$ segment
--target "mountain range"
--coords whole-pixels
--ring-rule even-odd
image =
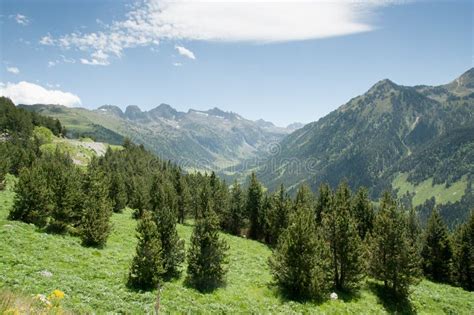
[[[216,169],[231,180],[237,177],[242,179],[252,171],[257,171],[259,177],[271,191],[283,182],[292,193],[301,183],[307,183],[315,191],[323,181],[334,187],[344,179],[354,188],[366,185],[375,199],[384,190],[393,190],[409,206],[419,207],[422,212],[436,204],[440,207],[443,216],[462,220],[474,203],[472,186],[474,171],[474,69],[470,69],[452,82],[438,86],[401,86],[387,79],[378,82],[362,95],[353,98],[326,116],[307,125],[295,124],[282,128],[263,120],[252,121],[232,112],[226,112],[216,108],[205,111],[192,110],[181,112],[164,103],[149,111],[143,111],[137,106],[128,106],[124,112],[118,106],[106,105],[94,110],[51,105],[35,105],[22,107],[60,119],[67,129],[70,136],[90,136],[99,141],[119,143],[126,137],[144,145],[162,157],[178,163],[186,169]]]
[[[327,182],[334,187],[345,178],[352,187],[364,186],[369,187],[373,196],[379,196],[383,189],[395,189],[400,197],[406,196],[414,206],[419,206],[434,197],[437,204],[443,203],[446,208],[452,209],[455,203],[467,213],[474,203],[471,199],[474,170],[474,69],[470,69],[451,83],[438,86],[421,85],[412,87],[399,85],[387,79],[377,83],[364,94],[354,98],[326,116],[295,131],[282,140],[278,152],[267,157],[267,161],[260,168],[259,175],[271,190],[276,188],[279,183],[284,183],[292,189],[305,182],[315,191],[322,182]]]
[[[186,169],[215,170],[238,164],[245,159],[264,154],[268,144],[280,141],[283,137],[301,126],[294,123],[286,128],[277,127],[273,123],[262,120],[253,121],[244,118],[236,113],[224,111],[218,108],[202,111],[191,109],[187,112],[181,112],[166,104],[162,104],[148,111],[142,111],[137,105],[129,105],[123,112],[118,106],[104,105],[95,110],[90,110],[83,108],[73,108],[57,105],[19,105],[22,107],[48,116],[59,118],[67,130],[69,137],[91,137],[98,141],[121,144],[126,136],[135,142],[143,145],[164,159],[171,160]]]

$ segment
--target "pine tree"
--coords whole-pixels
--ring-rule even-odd
[[[237,181],[235,181],[232,187],[231,193],[231,197],[230,208],[228,218],[228,223],[226,226],[226,230],[230,233],[234,235],[240,236],[242,228],[243,228],[245,223],[244,196],[241,187]]]
[[[132,288],[136,289],[149,290],[157,287],[161,280],[161,276],[164,272],[163,263],[163,255],[160,237],[152,214],[148,211],[144,210],[137,227],[137,233],[138,243],[136,247],[136,253],[134,257],[130,268],[127,285]]]
[[[325,231],[326,239],[330,244],[332,263],[331,262],[334,278],[334,287],[339,290],[349,290],[358,289],[365,272],[364,248],[357,229],[357,223],[351,212],[351,192],[346,182],[342,182],[339,186],[335,194],[334,201],[328,211],[324,211],[322,224]]]
[[[117,213],[121,212],[125,208],[127,204],[127,196],[125,182],[124,178],[118,170],[116,170],[111,174],[109,193],[109,197],[113,204],[113,211]]]
[[[368,191],[365,187],[361,187],[357,192],[354,198],[353,205],[353,212],[357,222],[357,226],[359,235],[362,240],[364,240],[367,234],[371,232],[373,227],[373,222],[375,214],[370,200],[368,195]]]
[[[288,223],[291,209],[291,201],[282,184],[279,190],[271,197],[270,202],[270,210],[267,217],[268,223],[268,229],[267,234],[268,236],[267,243],[274,245],[277,244],[278,239],[284,230],[288,227]],[[312,206],[308,205],[310,207]]]
[[[253,172],[250,179],[250,184],[248,188],[247,196],[246,211],[248,215],[250,220],[249,237],[256,240],[260,240],[263,235],[263,224],[262,220],[263,204],[263,189],[257,178],[255,173]]]
[[[190,211],[191,205],[191,197],[188,185],[184,177],[179,174],[177,179],[176,190],[178,201],[177,200],[178,216],[178,223],[184,224],[185,219],[187,215]]]
[[[81,184],[81,175],[79,170],[73,163],[71,158],[67,155],[62,153],[56,149],[55,155],[47,157],[48,183],[53,192],[54,205],[51,214],[51,219],[48,226],[48,230],[58,233],[62,233],[66,232],[68,226],[73,225],[79,225],[82,215],[83,197]]]
[[[106,181],[106,178],[102,171],[97,168],[93,160],[89,166],[89,167],[84,189],[84,208],[81,223],[81,237],[82,241],[85,246],[101,247],[105,246],[108,237],[111,231],[111,227],[110,218],[112,214],[112,206],[108,196],[108,189],[109,185]]]
[[[331,270],[329,256],[329,249],[321,234],[317,229],[314,219],[314,213],[309,205],[300,203],[298,207],[291,213],[288,226],[283,232],[278,241],[277,246],[269,260],[269,266],[275,282],[285,294],[294,299],[319,299],[328,291],[331,275]]]
[[[467,290],[474,291],[474,211],[471,211],[470,217],[468,221],[458,227],[455,234],[454,261],[454,266],[456,281],[457,284]]]
[[[150,204],[155,215],[156,224],[161,243],[163,254],[163,261],[164,277],[168,279],[178,276],[180,273],[180,268],[185,258],[184,247],[184,241],[179,238],[176,228],[177,218],[175,208],[175,199],[173,195],[174,191],[172,185],[168,182],[160,175],[155,177],[150,194],[151,198]]]
[[[21,170],[18,182],[15,187],[16,196],[15,194],[13,207],[9,214],[9,219],[22,221],[28,223],[32,223],[39,227],[43,227],[47,224],[48,218],[54,206],[53,201],[53,193],[48,185],[47,175],[43,170],[39,162],[34,162],[31,168],[25,168]]]
[[[322,221],[322,216],[325,211],[329,210],[329,207],[330,209],[332,203],[333,193],[331,189],[328,184],[321,184],[319,188],[318,195],[317,200],[316,198],[315,215],[315,219],[317,224],[320,224]]]
[[[420,273],[418,252],[410,240],[407,225],[407,221],[404,215],[388,192],[386,192],[382,197],[380,209],[375,218],[374,222],[373,233],[368,237],[370,257],[370,275],[376,279],[383,281],[385,288],[390,290],[393,294],[399,297],[404,298],[408,297],[410,285],[417,284]]]
[[[201,291],[207,291],[212,290],[225,282],[227,256],[228,246],[225,241],[220,239],[219,234],[219,220],[213,208],[214,207],[211,195],[207,187],[204,187],[201,196],[201,201],[202,205],[200,217],[196,221],[191,240],[191,244],[187,256],[188,265],[186,282],[190,285]]]
[[[450,283],[452,271],[452,251],[448,229],[436,209],[434,209],[431,214],[424,234],[423,247],[421,253],[424,273],[429,279],[440,282]]]

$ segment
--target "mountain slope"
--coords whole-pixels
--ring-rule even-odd
[[[189,110],[187,113],[178,111],[166,104],[162,104],[149,111],[141,111],[139,107],[134,105],[128,106],[124,113],[118,106],[106,105],[94,110],[89,110],[82,108],[69,108],[61,106],[43,105],[21,106],[27,109],[60,119],[72,136],[86,136],[94,138],[98,141],[104,141],[115,143],[123,141],[124,136],[130,138],[135,142],[143,144],[164,159],[169,159],[188,169],[196,168],[203,169],[219,169],[236,164],[247,158],[259,155],[265,150],[268,144],[279,140],[289,133],[290,129],[276,127],[272,123],[248,120],[235,113],[223,111],[217,108],[206,111]]]
[[[451,83],[436,87],[422,86],[410,87],[397,85],[389,80],[383,80],[374,85],[368,92],[352,99],[347,103],[320,120],[309,124],[286,137],[281,143],[281,150],[275,155],[269,157],[270,161],[261,168],[260,174],[267,185],[272,189],[281,182],[293,187],[303,182],[308,182],[314,190],[323,182],[328,182],[333,186],[345,178],[354,187],[363,185],[372,188],[372,194],[377,195],[382,189],[391,187],[391,180],[395,175],[394,170],[406,170],[398,163],[408,163],[405,157],[418,156],[417,151],[426,150],[426,145],[439,146],[435,140],[446,135],[452,130],[462,127],[474,126],[474,91],[473,87],[474,69],[471,69]],[[469,167],[460,170],[448,162],[455,152],[447,150],[448,156],[441,157],[440,165],[445,168],[443,172],[456,174],[456,179],[465,174],[471,182],[473,170]],[[472,139],[468,138],[466,145],[472,144]],[[450,176],[444,176],[445,181]]]

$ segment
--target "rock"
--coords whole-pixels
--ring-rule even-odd
[[[48,277],[47,278],[54,276],[53,275],[50,271],[46,270],[43,270],[39,272],[40,275],[44,277]]]
[[[338,297],[337,293],[334,292],[330,294],[330,299],[333,300],[337,300],[338,298]]]

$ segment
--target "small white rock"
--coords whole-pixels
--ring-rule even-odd
[[[330,299],[333,300],[337,300],[338,298],[338,297],[337,293],[334,292],[330,294]]]
[[[41,276],[46,277],[48,278],[53,276],[53,275],[50,271],[46,270],[43,270],[39,272]]]

